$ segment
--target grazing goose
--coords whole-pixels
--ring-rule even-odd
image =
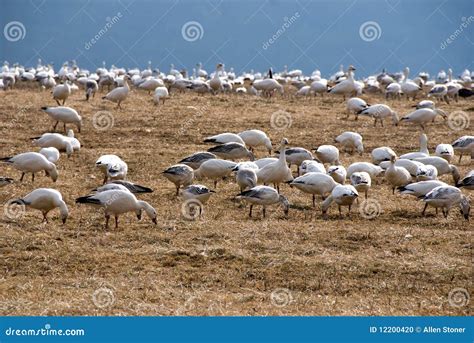
[[[412,107],[415,107],[417,109],[426,108],[435,109],[435,103],[433,101],[429,100],[423,100],[421,101]]]
[[[356,121],[358,117],[358,113],[364,110],[370,106],[362,99],[357,97],[354,97],[347,100],[346,106],[347,110],[347,114],[346,118],[349,118],[350,114],[355,114],[355,116]]]
[[[293,148],[289,148],[285,150],[285,155],[286,161],[288,164],[288,166],[291,170],[291,165],[296,165],[297,167],[298,175],[299,173],[299,167],[304,160],[313,160],[313,157],[310,151],[300,147],[295,147]],[[277,151],[275,152],[278,154],[281,152]]]
[[[339,159],[339,152],[338,148],[332,145],[322,145],[314,149],[316,155],[319,161],[324,164],[328,163],[329,164],[334,164],[338,165],[340,164]]]
[[[453,142],[452,146],[454,150],[460,153],[460,155],[458,163],[461,163],[462,155],[466,154],[471,156],[471,160],[474,159],[474,136],[463,136]]]
[[[76,125],[78,132],[81,132],[82,118],[77,111],[69,107],[60,106],[56,107],[42,107],[41,109],[46,112],[51,119],[56,122],[53,127],[53,131],[55,130],[59,122],[62,122],[64,127],[64,132],[66,132],[66,124],[70,123]]]
[[[272,145],[271,141],[264,131],[253,129],[240,132],[238,135],[244,142],[245,145],[248,146],[251,151],[260,146],[264,146],[267,150],[270,155],[272,150]]]
[[[396,156],[392,156],[391,158],[389,167],[385,171],[384,177],[391,186],[392,188],[392,193],[395,194],[395,188],[399,187],[404,186],[412,182],[412,178],[409,172],[405,168],[396,166],[395,165]]]
[[[439,157],[444,158],[449,164],[454,156],[454,150],[451,144],[438,144],[435,150],[435,155]]]
[[[407,153],[400,156],[400,159],[407,159],[411,160],[417,158],[423,157],[427,157],[429,156],[428,143],[428,139],[427,135],[423,133],[423,134],[420,135],[419,142],[420,146],[420,150],[416,152]]]
[[[420,125],[423,131],[425,128],[425,124],[434,120],[437,115],[441,115],[444,119],[448,119],[446,113],[440,109],[421,108],[416,110],[401,118],[401,121],[404,121]]]
[[[184,200],[198,200],[201,204],[205,204],[209,199],[211,195],[215,193],[215,191],[211,190],[205,186],[203,185],[189,185],[182,190],[181,195],[182,196]],[[200,211],[200,215],[202,211],[202,209],[201,208]]]
[[[154,92],[153,100],[156,105],[158,105],[161,99],[163,105],[165,104],[165,100],[169,98],[169,92],[167,87],[161,86],[159,87],[157,87]]]
[[[323,164],[318,162],[314,160],[304,160],[299,167],[299,175],[303,175],[310,172],[317,172],[325,174],[326,170]]]
[[[265,219],[266,213],[266,206],[275,204],[280,203],[283,205],[285,216],[289,215],[288,214],[289,208],[289,204],[288,199],[284,196],[279,194],[279,192],[273,188],[268,186],[256,186],[256,187],[238,194],[237,197],[250,203],[250,208],[249,217],[252,217],[252,210],[254,205],[262,205],[263,207],[262,213]]]
[[[258,167],[260,169],[267,165],[268,164],[279,161],[278,160],[278,158],[270,157],[265,157],[267,158],[262,158],[255,161],[254,162]]]
[[[34,152],[26,152],[10,157],[0,158],[0,161],[11,164],[14,168],[21,171],[22,175],[20,179],[20,183],[23,179],[23,178],[26,173],[32,173],[32,181],[34,181],[35,173],[39,172],[44,170],[49,177],[54,181],[55,183],[58,177],[58,172],[55,164],[48,161],[44,155]]]
[[[374,119],[374,127],[376,127],[378,121],[380,121],[382,128],[384,125],[384,118],[391,118],[393,125],[398,126],[399,119],[397,113],[388,106],[384,104],[376,104],[369,107],[358,112],[358,115],[368,116]]]
[[[103,99],[108,100],[112,102],[117,103],[117,108],[122,108],[121,104],[127,97],[130,91],[129,84],[128,86],[128,81],[131,78],[127,75],[125,75],[123,79],[123,86],[115,88],[102,98]]]
[[[237,163],[231,161],[219,159],[209,159],[201,164],[198,169],[195,170],[194,173],[195,178],[199,180],[207,178],[214,181],[214,188],[216,188],[218,180],[226,177],[230,175],[235,167],[236,167]]]
[[[217,157],[216,155],[209,152],[197,152],[193,154],[186,157],[180,161],[178,162],[181,164],[185,164],[189,166],[194,169],[198,169],[202,163],[210,159],[216,159]]]
[[[247,189],[254,188],[257,184],[257,180],[258,180],[256,172],[254,169],[244,168],[239,168],[237,165],[236,176],[236,181],[239,187],[240,187],[240,191],[242,192]]]
[[[240,169],[251,169],[257,171],[259,168],[257,164],[255,162],[251,161],[246,161],[242,162],[238,162],[233,171],[237,171]]]
[[[423,163],[412,160],[404,159],[400,159],[400,158],[395,161],[395,166],[400,167],[402,167],[409,171],[409,172],[412,177],[416,177],[416,175],[417,171],[420,166],[423,166]],[[384,161],[379,164],[379,166],[384,170],[386,170],[390,165],[390,161]]]
[[[447,104],[449,104],[448,93],[448,88],[446,85],[442,84],[437,84],[432,87],[432,88],[428,93],[428,97],[434,96],[440,100],[442,100],[446,101]]]
[[[209,148],[208,151],[220,157],[220,158],[233,160],[245,158],[250,158],[253,162],[255,159],[253,153],[246,148],[244,144],[233,142],[229,143],[226,143]]]
[[[289,144],[287,139],[283,138],[280,144],[280,154],[278,160],[275,162],[270,163],[260,168],[257,172],[258,182],[265,185],[270,184],[274,184],[279,193],[279,185],[284,182],[292,180],[291,171],[286,162],[286,151],[285,146]]]
[[[145,193],[152,193],[153,191],[152,189],[147,187],[136,184],[128,181],[122,180],[113,180],[108,183],[93,190],[94,191],[98,192],[102,192],[108,190],[116,189],[127,190],[134,194]]]
[[[100,156],[96,163],[96,167],[99,167],[104,175],[103,185],[107,182],[109,178],[114,179],[125,179],[128,171],[128,167],[126,163],[122,159],[116,155],[108,154],[110,155],[104,155]],[[115,174],[115,177],[111,176]]]
[[[422,214],[423,216],[428,205],[432,206],[436,208],[442,208],[443,214],[445,218],[447,218],[450,210],[452,207],[456,206],[460,208],[462,214],[466,220],[469,220],[470,204],[468,198],[464,195],[461,192],[458,188],[451,186],[440,186],[435,188],[424,196],[423,201],[425,202],[425,206]]]
[[[371,186],[371,179],[370,175],[366,172],[354,172],[350,177],[351,185],[359,192],[364,192],[365,194],[365,199],[369,198],[368,197],[368,192]]]
[[[417,95],[422,89],[419,85],[412,81],[408,79],[409,74],[410,70],[407,66],[404,70],[404,78],[401,84],[401,88],[402,92],[406,95],[408,100],[411,96],[414,101]]]
[[[183,164],[178,164],[170,167],[163,171],[163,175],[170,181],[175,184],[176,188],[176,195],[179,195],[179,190],[181,185],[186,186],[191,184],[194,177],[194,172],[192,168],[187,165]]]
[[[464,178],[460,180],[456,186],[457,187],[461,188],[462,187],[470,190],[474,190],[474,170],[471,170]]]
[[[396,156],[396,153],[389,147],[380,147],[372,150],[371,157],[372,155],[372,160],[375,165],[379,165],[381,162],[386,161],[390,161],[392,157],[392,156]]]
[[[53,96],[53,98],[57,103],[59,107],[61,104],[59,100],[62,100],[62,105],[64,105],[67,99],[71,93],[71,87],[66,81],[66,83],[58,85],[54,87],[52,92]]]
[[[163,87],[164,85],[163,81],[160,79],[158,79],[151,77],[144,80],[144,81],[139,84],[138,88],[141,89],[146,90],[150,95],[150,92],[155,90],[155,89],[159,87]]]
[[[341,206],[348,206],[349,210],[349,216],[351,211],[351,207],[354,201],[358,196],[357,190],[351,185],[338,185],[333,188],[331,193],[323,202],[321,207],[323,216],[323,218],[327,218],[327,211],[333,201],[338,205],[339,215],[342,218]]]
[[[226,133],[222,133],[217,135],[208,137],[204,139],[204,142],[207,143],[223,144],[230,143],[240,143],[241,145],[245,145],[245,143],[243,139],[238,135],[233,133],[227,132]]]
[[[422,198],[432,190],[437,187],[442,186],[448,186],[448,184],[438,180],[430,180],[426,181],[421,181],[413,183],[408,184],[397,188],[401,194],[406,194],[414,196],[418,198]]]
[[[65,224],[68,216],[68,208],[66,204],[63,200],[62,196],[60,192],[56,190],[47,188],[38,188],[33,191],[25,196],[19,199],[12,201],[14,203],[27,206],[41,211],[43,215],[43,222],[49,223],[48,222],[47,216],[50,211],[56,208],[59,208],[62,221],[63,224]]]
[[[324,199],[326,195],[332,191],[334,187],[338,185],[331,176],[322,173],[316,172],[309,172],[305,174],[296,178],[289,183],[290,187],[294,187],[306,193],[312,194],[312,202],[314,208],[315,206],[315,195],[319,195]]]
[[[329,166],[327,170],[327,174],[331,176],[334,180],[336,182],[340,184],[344,184],[345,181],[347,176],[347,172],[345,167],[341,165],[336,165],[338,166],[333,165],[335,166]]]
[[[53,147],[46,147],[48,148],[44,148],[40,149],[39,153],[46,157],[46,158],[48,161],[53,163],[56,164],[60,157],[60,153],[58,149]]]
[[[86,82],[85,86],[86,96],[86,101],[88,101],[92,95],[93,98],[94,96],[95,98],[95,93],[97,92],[99,88],[97,82],[94,80],[90,79]]]
[[[338,83],[333,87],[328,90],[329,93],[334,94],[339,94],[343,95],[344,101],[347,95],[348,96],[357,93],[357,88],[356,83],[353,76],[353,72],[356,70],[352,65],[348,67],[347,73],[348,77],[344,80]]]
[[[393,82],[386,87],[385,92],[385,98],[387,99],[391,98],[393,99],[398,98],[399,100],[401,99],[402,91],[401,86],[399,83]]]
[[[2,187],[7,185],[13,183],[14,180],[12,178],[6,177],[0,177],[0,187]]]
[[[144,201],[137,200],[135,196],[131,192],[122,190],[109,190],[102,192],[77,198],[76,203],[88,204],[99,207],[103,207],[106,221],[105,224],[105,228],[107,231],[109,220],[111,215],[115,216],[115,228],[118,229],[118,218],[120,214],[134,211],[140,221],[142,212],[144,210],[153,223],[157,224],[157,214],[155,209],[151,205]]]
[[[352,154],[354,151],[355,148],[361,156],[364,150],[364,149],[362,141],[362,137],[359,133],[353,132],[348,131],[341,134],[335,138],[335,142],[341,144],[346,151],[349,150]]]
[[[457,184],[460,178],[459,169],[455,166],[450,164],[444,159],[440,157],[434,156],[430,156],[432,157],[427,157],[419,158],[415,159],[415,161],[420,162],[426,165],[430,165],[435,166],[438,172],[438,175],[451,174],[453,177],[454,183]]]
[[[355,162],[350,165],[347,170],[347,177],[349,177],[350,178],[353,173],[358,172],[366,172],[370,175],[373,180],[377,177],[382,175],[384,171],[381,166],[378,166],[373,164],[369,162]]]
[[[254,88],[258,91],[262,91],[262,94],[266,97],[272,97],[272,96],[277,90],[280,94],[284,94],[284,89],[282,85],[276,80],[273,77],[273,73],[271,69],[270,69],[268,75],[269,73],[269,78],[265,79],[257,80],[252,83],[253,88]]]
[[[34,137],[32,141],[33,145],[45,148],[53,147],[60,151],[66,152],[67,156],[70,157],[74,151],[80,150],[80,142],[74,137],[74,133],[70,129],[67,136],[56,133],[45,133],[40,137]]]
[[[423,165],[418,167],[416,174],[416,179],[417,181],[421,181],[436,180],[438,175],[437,169],[434,166],[430,165]]]

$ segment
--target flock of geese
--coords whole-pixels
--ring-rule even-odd
[[[130,94],[130,85],[153,94],[153,100],[156,104],[165,102],[171,91],[215,94],[232,92],[256,96],[271,97],[277,94],[299,96],[334,94],[349,98],[346,102],[348,116],[366,116],[383,126],[386,119],[394,125],[404,122],[420,125],[420,150],[400,155],[388,145],[371,150],[371,162],[356,162],[346,167],[340,163],[340,152],[364,155],[363,137],[357,132],[346,131],[334,137],[334,144],[322,145],[309,150],[302,147],[290,147],[288,139],[284,138],[279,141],[275,157],[271,155],[275,146],[266,133],[255,128],[236,133],[226,132],[203,138],[203,142],[213,145],[206,151],[199,151],[183,158],[161,174],[176,186],[176,196],[181,196],[186,203],[198,205],[200,217],[204,205],[217,190],[217,183],[232,176],[239,188],[236,198],[250,204],[250,218],[255,205],[261,205],[264,218],[268,206],[280,204],[287,216],[291,202],[280,191],[285,184],[311,196],[315,208],[317,197],[321,199],[320,208],[324,219],[333,202],[337,205],[341,217],[341,207],[346,206],[350,209],[361,193],[368,199],[370,190],[384,179],[392,191],[415,196],[424,203],[423,215],[429,205],[442,211],[446,218],[451,208],[458,207],[465,219],[469,218],[470,206],[469,199],[461,190],[474,190],[474,169],[462,178],[455,163],[455,153],[459,154],[458,165],[465,155],[474,160],[474,136],[463,136],[450,143],[439,144],[433,154],[428,149],[426,126],[440,116],[446,119],[448,114],[429,100],[420,101],[414,110],[401,118],[386,104],[368,104],[357,96],[363,93],[384,93],[386,98],[413,99],[424,94],[441,102],[458,101],[458,97],[471,97],[472,75],[467,69],[454,81],[451,70],[443,71],[432,81],[427,73],[421,73],[413,80],[409,79],[409,69],[393,74],[384,72],[359,81],[354,78],[355,67],[342,68],[328,79],[323,79],[319,70],[306,77],[299,69],[275,73],[270,69],[267,75],[251,72],[236,76],[233,70],[226,72],[223,64],[218,64],[214,73],[209,75],[198,63],[191,76],[172,67],[168,75],[151,69],[151,62],[146,70],[100,67],[94,74],[66,62],[57,74],[52,67],[39,63],[35,69],[5,63],[2,69],[0,87],[6,91],[24,82],[37,82],[41,89],[51,89],[52,96],[59,106],[46,106],[41,109],[54,122],[53,131],[32,139],[32,144],[41,149],[37,152],[23,152],[0,160],[21,172],[20,183],[27,173],[32,173],[32,182],[41,171],[54,182],[60,177],[56,165],[63,151],[69,156],[80,150],[81,145],[70,126],[81,132],[82,118],[76,110],[65,105],[69,95],[83,87],[87,101],[103,88],[110,90],[102,99],[116,103],[119,109]],[[103,155],[97,159],[96,166],[103,176],[103,184],[92,190],[90,194],[77,198],[75,203],[104,208],[106,229],[112,215],[117,227],[120,214],[134,211],[140,221],[143,211],[156,225],[158,213],[150,204],[137,198],[142,193],[152,193],[153,189],[127,181],[128,165],[117,155]],[[60,192],[49,188],[40,188],[10,203],[33,208],[41,211],[46,222],[48,213],[57,208],[64,224],[69,212]],[[0,177],[0,187],[9,185],[15,181],[9,177]],[[452,186],[438,178],[446,173],[453,176]],[[195,184],[195,180],[210,180],[214,185],[213,189],[201,184]],[[64,134],[54,132],[59,124],[63,126]],[[271,157],[256,158],[262,151]]]

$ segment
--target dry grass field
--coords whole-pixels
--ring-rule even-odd
[[[234,199],[239,187],[230,179],[218,185],[217,192],[206,205],[203,217],[192,222],[181,214],[181,200],[175,197],[175,188],[160,173],[190,153],[210,147],[201,142],[204,136],[253,128],[266,131],[275,145],[285,136],[292,146],[310,148],[325,143],[331,144],[339,133],[350,130],[363,134],[366,152],[361,156],[341,155],[344,166],[358,160],[370,161],[370,152],[378,146],[391,146],[398,154],[418,150],[420,128],[405,124],[395,127],[387,120],[384,128],[374,129],[372,119],[345,120],[345,103],[338,97],[303,99],[274,98],[268,99],[234,95],[201,96],[193,94],[174,94],[164,106],[153,106],[150,95],[134,89],[120,111],[114,104],[103,102],[100,93],[90,102],[85,102],[83,91],[73,94],[66,104],[76,109],[83,117],[83,130],[76,134],[84,147],[69,159],[63,154],[58,162],[59,178],[55,184],[41,173],[32,184],[30,175],[18,182],[21,173],[6,165],[0,165],[0,176],[15,177],[15,183],[0,189],[0,203],[22,196],[39,187],[50,187],[60,190],[69,207],[70,216],[66,224],[61,224],[57,210],[50,213],[50,224],[41,223],[41,212],[29,209],[17,220],[0,215],[0,314],[5,315],[381,315],[468,315],[473,306],[453,307],[448,302],[448,293],[457,286],[472,292],[472,227],[455,209],[446,220],[431,208],[427,217],[421,217],[422,204],[412,197],[391,194],[389,186],[381,179],[368,195],[380,203],[383,213],[371,220],[361,217],[356,207],[349,218],[345,207],[341,220],[333,203],[327,220],[322,220],[319,208],[312,209],[310,196],[283,184],[281,191],[291,202],[289,217],[285,219],[281,207],[270,207],[264,220],[258,207],[252,220],[248,218],[248,207],[242,208]],[[74,200],[102,183],[102,176],[94,164],[99,155],[115,153],[129,164],[128,179],[154,189],[154,193],[139,196],[158,209],[158,225],[154,226],[145,215],[140,222],[132,212],[122,217],[119,231],[112,226],[105,232],[103,212],[92,207],[74,204]],[[26,86],[0,94],[0,144],[2,157],[36,150],[29,138],[52,131],[52,123],[40,106],[56,106],[49,92]],[[453,131],[440,118],[427,129],[430,152],[440,143],[450,143],[473,130]],[[114,127],[103,131],[93,128],[92,116],[101,110],[113,113]],[[279,110],[291,113],[292,126],[280,131],[270,125],[271,114]],[[473,123],[474,106],[471,99],[439,106],[448,112],[461,110],[469,114]],[[410,112],[413,102],[388,100],[388,104],[402,116]],[[466,156],[459,167],[462,175],[472,168],[472,163]],[[385,102],[381,96],[364,96],[370,103]],[[452,176],[444,175],[442,179],[452,184]],[[258,159],[266,154],[264,150],[257,150]],[[213,182],[201,181],[211,187]]]

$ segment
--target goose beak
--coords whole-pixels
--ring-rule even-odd
[[[157,224],[157,219],[155,218],[153,218],[152,221],[156,226]]]
[[[67,218],[66,218],[62,219],[62,221],[63,225],[67,223],[66,222]]]

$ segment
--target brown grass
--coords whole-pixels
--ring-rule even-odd
[[[448,292],[457,286],[472,291],[472,229],[454,209],[447,220],[432,215],[421,217],[422,204],[409,196],[392,195],[387,184],[381,183],[373,187],[370,196],[382,203],[383,213],[372,221],[361,218],[356,208],[351,217],[337,218],[337,207],[330,207],[330,220],[322,220],[319,209],[312,209],[310,196],[284,185],[282,191],[292,202],[289,218],[284,218],[281,208],[271,207],[262,221],[259,208],[254,219],[247,218],[247,208],[241,208],[232,200],[239,188],[230,180],[217,186],[217,193],[206,206],[204,218],[190,222],[181,216],[181,201],[174,196],[174,186],[160,175],[161,171],[190,153],[208,148],[202,141],[204,136],[226,131],[235,132],[256,127],[267,132],[275,143],[287,136],[291,145],[309,148],[332,141],[337,134],[347,130],[359,131],[365,139],[366,152],[363,157],[342,155],[345,167],[357,160],[370,160],[370,151],[377,146],[392,146],[399,154],[418,149],[419,129],[405,124],[395,129],[388,120],[384,129],[373,129],[372,121],[363,118],[358,121],[342,119],[345,106],[341,98],[329,97],[306,100],[271,99],[223,95],[202,97],[192,94],[174,94],[165,106],[155,107],[147,94],[134,90],[121,111],[100,100],[101,93],[89,103],[82,101],[83,92],[74,94],[67,104],[77,109],[84,118],[83,130],[78,136],[84,147],[69,160],[63,154],[58,164],[60,176],[55,184],[41,174],[32,185],[30,178],[1,189],[0,201],[4,203],[40,187],[52,187],[61,191],[70,209],[70,217],[66,225],[61,225],[57,211],[50,214],[50,224],[41,224],[41,212],[30,210],[20,219],[1,218],[0,250],[1,254],[0,314],[5,315],[468,315],[470,307],[453,308],[448,302]],[[73,203],[76,197],[87,194],[103,180],[93,164],[104,153],[116,153],[129,164],[129,180],[154,188],[155,192],[141,197],[155,206],[159,214],[159,224],[155,227],[146,217],[139,222],[133,213],[121,217],[121,230],[103,231],[103,211]],[[52,123],[39,107],[54,104],[50,94],[31,87],[0,93],[0,147],[3,156],[34,150],[29,138],[51,130]],[[432,152],[438,143],[449,143],[469,130],[455,132],[439,119],[429,126],[429,147]],[[115,126],[106,132],[93,129],[91,118],[99,110],[109,110],[115,117]],[[280,132],[270,127],[270,115],[279,109],[292,113],[292,127]],[[440,106],[448,111],[462,110],[472,116],[472,102],[462,101]],[[401,115],[410,112],[413,102],[388,101]],[[2,165],[1,175],[19,178],[20,172]],[[464,175],[472,166],[466,157],[460,169]],[[380,97],[366,97],[371,103],[384,102]],[[451,175],[441,178],[452,183]]]

